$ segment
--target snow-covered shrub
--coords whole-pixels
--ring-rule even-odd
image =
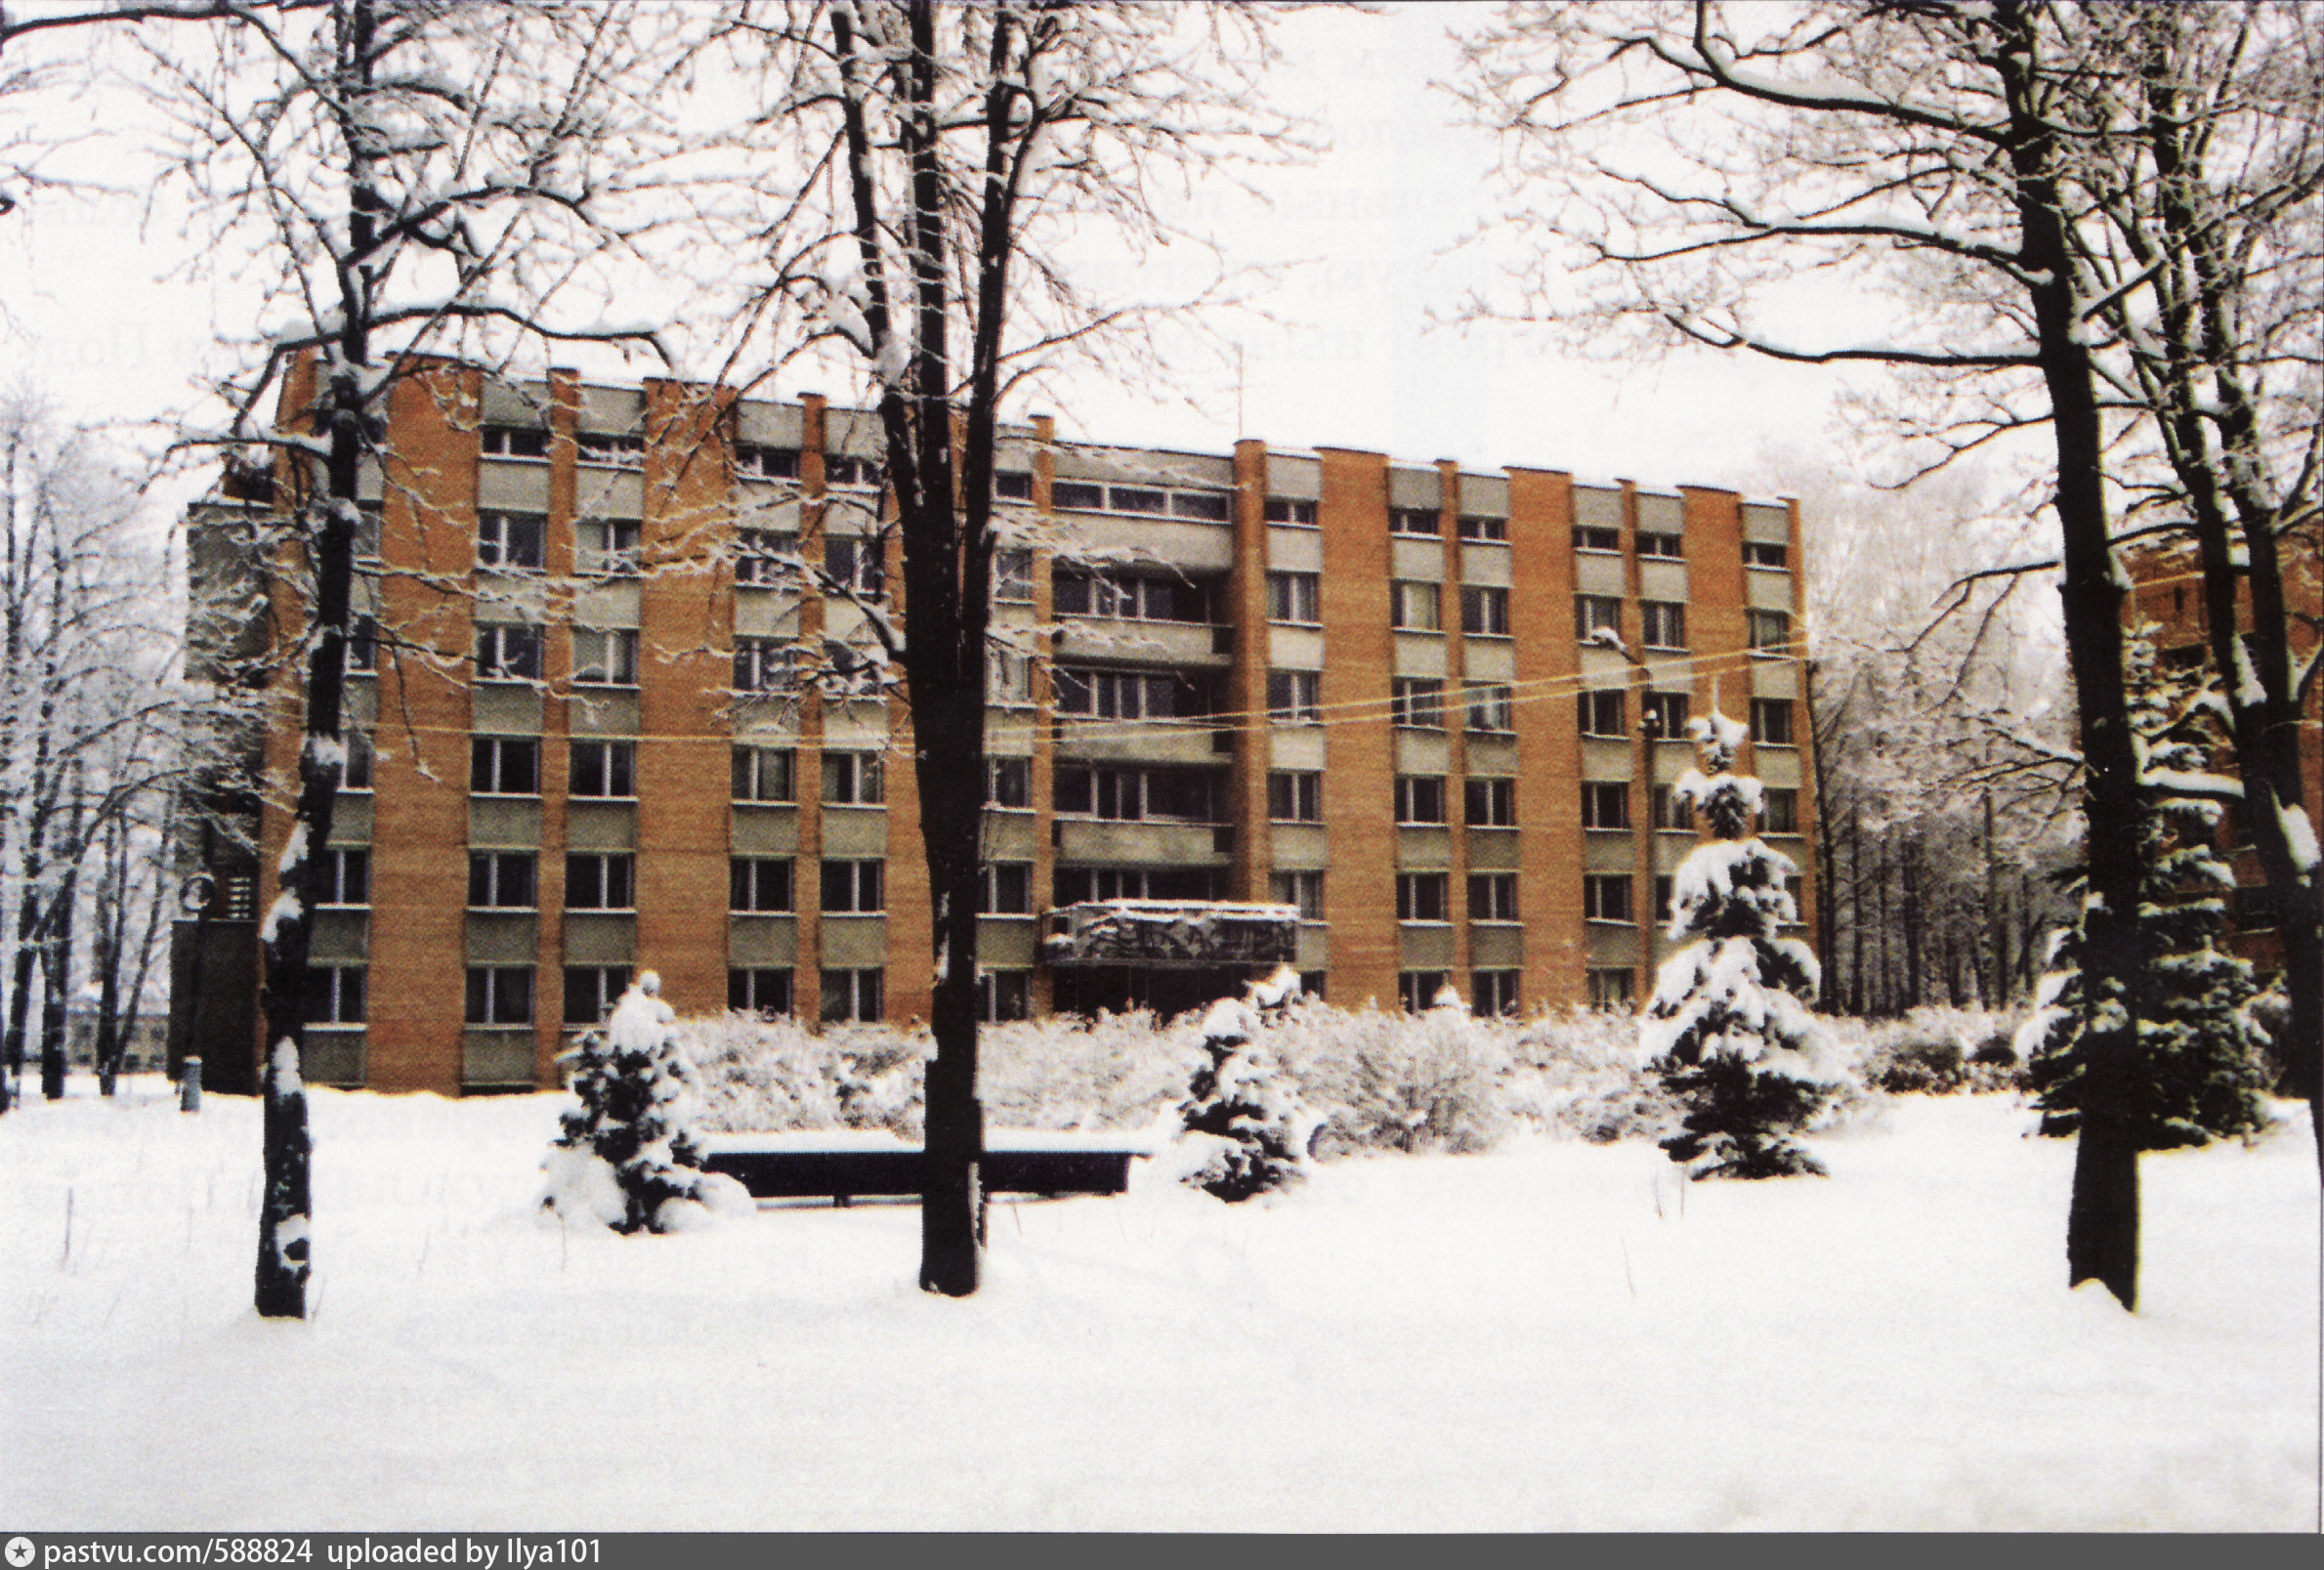
[[[1513,1029],[1506,1051],[1509,1064],[1498,1099],[1505,1114],[1554,1137],[1578,1137],[1596,1145],[1632,1138],[1660,1138],[1677,1125],[1678,1112],[1659,1078],[1641,1067],[1635,1052],[1637,1021],[1629,1012],[1578,1006],[1559,1014],[1540,1016]]]
[[[844,1025],[816,1036],[789,1016],[765,1019],[744,1012],[685,1021],[686,1032],[698,1043],[697,1060],[706,1110],[702,1126],[715,1131],[780,1131],[799,1129],[885,1129],[910,1141],[918,1139],[923,1116],[922,1080],[929,1042],[881,1025]]]
[[[1902,1018],[1845,1026],[1859,1076],[1871,1087],[1892,1094],[1916,1093],[1948,1094],[1965,1089],[1987,1090],[2010,1088],[2015,1082],[2017,1059],[2009,1041],[2014,1028],[2009,1017],[1987,1010],[1928,1004],[1913,1010]]]
[[[2128,646],[2126,674],[2147,798],[2140,834],[2141,901],[2137,918],[2144,957],[2136,979],[2137,1049],[2130,1089],[2132,1114],[2140,1149],[2204,1145],[2214,1137],[2255,1134],[2270,1124],[2264,1007],[2252,965],[2219,948],[2227,927],[2224,893],[2235,886],[2234,874],[2216,844],[2219,808],[2215,801],[2175,791],[2173,783],[2202,777],[2210,752],[2225,741],[2216,695],[2200,689],[2194,676],[2161,667],[2144,631]],[[2081,1114],[2083,984],[2078,961],[2079,932],[2068,930],[2054,938],[2035,1012],[2017,1036],[2029,1085],[2043,1109],[2042,1132],[2060,1135],[2077,1129]]]
[[[1418,1016],[1369,1009],[1353,1013],[1309,1001],[1292,1003],[1268,1033],[1269,1040],[1299,1083],[1303,1097],[1321,1120],[1311,1141],[1319,1157],[1369,1149],[1471,1153],[1492,1148],[1508,1126],[1498,1091],[1507,1053],[1496,1036],[1514,1034],[1507,1027],[1471,1019],[1456,1000]]]
[[[1299,1113],[1295,1098],[1282,1082],[1274,1056],[1253,1039],[1259,1032],[1254,1010],[1237,998],[1215,1002],[1199,1027],[1206,1061],[1197,1067],[1179,1111],[1188,1165],[1182,1180],[1233,1204],[1293,1184],[1304,1176],[1292,1125]]]
[[[1817,961],[1804,944],[1778,935],[1798,913],[1786,882],[1796,867],[1751,832],[1764,798],[1758,780],[1731,772],[1747,728],[1715,711],[1690,725],[1708,774],[1689,769],[1673,787],[1716,835],[1690,852],[1675,875],[1669,937],[1690,942],[1665,962],[1639,1030],[1639,1051],[1683,1109],[1679,1126],[1660,1142],[1694,1177],[1754,1178],[1823,1171],[1822,1166],[1793,1141],[1832,1101],[1827,1038],[1805,1004],[1820,983]]]
[[[1142,1010],[1120,1015],[1064,1016],[988,1026],[979,1035],[980,1090],[989,1125],[1014,1128],[1113,1130],[1150,1127],[1179,1101],[1201,1053],[1199,1034],[1191,1020],[1164,1026]]]
[[[675,1231],[717,1215],[752,1213],[754,1206],[743,1186],[731,1177],[703,1171],[703,1153],[692,1125],[699,1110],[698,1080],[654,972],[646,971],[624,992],[602,1030],[588,1033],[560,1060],[572,1063],[571,1086],[581,1105],[562,1115],[562,1131],[543,1163],[549,1178],[541,1206],[566,1221],[594,1220],[622,1233]]]

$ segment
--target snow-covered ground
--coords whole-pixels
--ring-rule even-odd
[[[1832,1177],[1681,1188],[1654,1147],[1518,1140],[1486,1157],[1370,1157],[1328,1166],[1280,1202],[1232,1209],[1162,1182],[1144,1162],[1127,1197],[996,1205],[986,1291],[959,1302],[916,1291],[917,1211],[906,1205],[778,1207],[708,1232],[625,1238],[562,1230],[531,1209],[561,1096],[467,1101],[317,1092],[317,1313],[309,1323],[261,1323],[249,1307],[259,1178],[257,1106],[224,1097],[182,1117],[159,1081],[138,1080],[116,1105],[80,1093],[0,1117],[0,1295],[9,1365],[0,1392],[0,1522],[13,1529],[1186,1528],[1190,1529],[2084,1528],[2315,1530],[2319,1518],[2318,1191],[2304,1114],[2260,1144],[2146,1157],[2144,1300],[2136,1316],[2061,1283],[2071,1143],[2023,1137],[2032,1118],[2008,1096],[1902,1099],[1869,1127],[1814,1143]]]

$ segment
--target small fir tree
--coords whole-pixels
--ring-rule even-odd
[[[1235,1204],[1292,1184],[1304,1177],[1292,1125],[1297,1116],[1296,1100],[1283,1089],[1274,1056],[1253,1041],[1258,1030],[1250,1007],[1228,997],[1213,1004],[1200,1026],[1208,1061],[1197,1068],[1178,1113],[1187,1143],[1201,1159],[1185,1173],[1183,1181]],[[1296,994],[1295,981],[1290,993],[1280,993],[1267,1006],[1279,1014]]]
[[[1836,1090],[1823,1077],[1824,1034],[1806,1007],[1820,982],[1819,966],[1805,944],[1779,936],[1781,926],[1798,917],[1786,882],[1796,867],[1751,832],[1764,800],[1759,781],[1731,770],[1746,728],[1715,710],[1689,725],[1707,772],[1689,771],[1673,787],[1713,835],[1692,851],[1675,874],[1669,932],[1672,940],[1693,939],[1664,963],[1640,1027],[1639,1050],[1682,1110],[1681,1126],[1660,1143],[1696,1177],[1758,1178],[1825,1170],[1790,1137],[1803,1129]]]
[[[2210,754],[2224,743],[2217,691],[2193,674],[2165,670],[2156,659],[2150,629],[2144,627],[2127,651],[2133,715],[2150,805],[2141,835],[2142,898],[2138,914],[2149,961],[2140,975],[2138,1055],[2131,1093],[2139,1149],[2170,1149],[2257,1132],[2268,1124],[2265,1030],[2257,1017],[2261,994],[2252,965],[2218,947],[2228,923],[2224,894],[2235,887],[2234,875],[2216,844],[2220,811],[2216,801],[2185,793],[2202,785]],[[2082,998],[2079,932],[2063,931],[2054,939],[2035,1010],[2016,1040],[2047,1134],[2069,1135],[2080,1126]]]
[[[623,993],[601,1031],[589,1032],[565,1058],[574,1063],[571,1085],[582,1105],[562,1115],[562,1132],[543,1166],[551,1176],[542,1207],[567,1219],[595,1219],[622,1233],[672,1231],[714,1213],[741,1213],[753,1208],[746,1192],[736,1179],[703,1170],[703,1151],[690,1124],[699,1106],[697,1076],[673,1023],[674,1011],[660,997],[659,977],[647,970]]]

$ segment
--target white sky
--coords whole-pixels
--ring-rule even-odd
[[[1752,489],[1767,454],[1836,450],[1828,373],[1702,353],[1618,367],[1561,360],[1539,336],[1517,328],[1434,326],[1429,308],[1447,316],[1465,289],[1492,282],[1486,260],[1451,250],[1487,209],[1491,140],[1452,125],[1453,104],[1428,83],[1451,73],[1450,6],[1399,6],[1383,14],[1334,12],[1291,18],[1284,32],[1288,58],[1271,86],[1289,108],[1313,115],[1329,150],[1309,166],[1269,174],[1273,212],[1227,203],[1217,238],[1234,261],[1300,264],[1261,303],[1278,319],[1240,330],[1243,369],[1188,360],[1173,393],[1086,383],[1052,402],[1068,435],[1217,451],[1246,434],[1281,446],[1333,446],[1380,450],[1410,462],[1451,457],[1479,470],[1518,463],[1666,487],[1682,482]],[[176,224],[142,215],[139,192],[108,199],[30,201],[0,223],[3,379],[37,386],[72,417],[93,422],[150,422],[190,406],[201,366],[216,360],[212,331],[245,331],[232,281],[162,281],[186,258]],[[778,383],[785,397],[807,384],[844,398],[828,376]]]

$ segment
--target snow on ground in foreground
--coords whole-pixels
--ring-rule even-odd
[[[1329,1166],[1282,1204],[1234,1208],[1138,1176],[1128,1197],[995,1205],[987,1291],[957,1302],[916,1291],[917,1212],[908,1205],[777,1207],[716,1230],[667,1237],[566,1234],[530,1209],[561,1096],[466,1101],[315,1091],[317,1312],[308,1324],[259,1322],[249,1306],[260,1169],[257,1104],[219,1097],[187,1118],[147,1079],[118,1106],[86,1094],[0,1118],[0,1309],[11,1370],[0,1389],[0,1517],[13,1529],[1191,1528],[1195,1529],[2085,1528],[2315,1530],[2318,1506],[2318,1202],[2305,1110],[2261,1144],[2146,1157],[2142,1311],[2061,1287],[2071,1143],[2021,1137],[2032,1118],[2007,1097],[1900,1100],[1875,1128],[1815,1144],[1832,1177],[1680,1188],[1653,1146],[1523,1142],[1487,1157],[1375,1158]]]

